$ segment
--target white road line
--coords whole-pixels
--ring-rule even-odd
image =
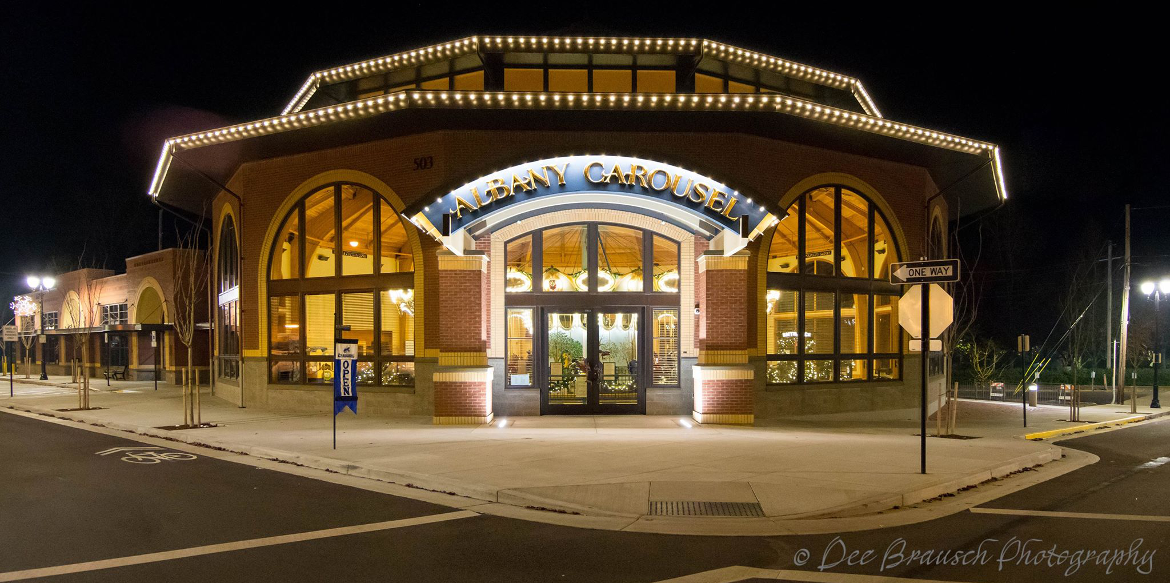
[[[1066,518],[1113,520],[1132,521],[1165,522],[1170,522],[1170,516],[1148,515],[1118,514],[1071,512],[1026,510],[991,508],[982,508],[978,507],[969,509],[971,513],[987,514]]]
[[[1170,462],[1170,457],[1164,457],[1159,457],[1152,460],[1141,465],[1140,468],[1148,469],[1157,467],[1165,464]]]
[[[0,582],[6,582],[84,572],[226,552],[372,532],[474,517],[479,513],[462,510],[413,518],[388,521],[238,541],[110,559],[0,573]]]
[[[790,570],[768,569],[739,566],[732,566],[661,581],[656,583],[733,583],[754,578],[785,580],[808,583],[963,583],[958,581],[947,581],[903,578],[886,576]]]

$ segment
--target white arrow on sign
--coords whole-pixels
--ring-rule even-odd
[[[943,288],[936,284],[930,284],[930,315],[930,338],[938,338],[953,322],[953,299]],[[899,324],[914,338],[920,338],[922,330],[921,315],[922,310],[921,285],[916,285],[911,287],[901,298],[898,303],[898,316]]]
[[[913,277],[919,278],[928,277],[949,277],[953,276],[953,266],[911,267],[903,263],[894,273],[898,279],[905,281]]]

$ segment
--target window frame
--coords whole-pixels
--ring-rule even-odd
[[[887,254],[891,248],[899,261],[903,253],[894,238],[893,224],[875,203],[874,198],[859,190],[842,184],[831,183],[817,185],[802,192],[790,206],[798,215],[796,272],[766,272],[766,290],[778,290],[799,293],[796,330],[797,338],[802,340],[807,332],[804,304],[812,292],[834,293],[833,312],[833,350],[827,353],[806,353],[805,343],[798,340],[795,354],[775,354],[773,339],[769,337],[765,352],[768,364],[785,361],[796,363],[796,379],[791,383],[772,383],[765,374],[766,386],[774,389],[798,385],[853,384],[901,381],[904,374],[904,331],[897,327],[897,352],[876,352],[875,319],[876,297],[886,295],[896,297],[901,295],[901,287],[876,278],[875,259],[875,225],[879,216],[886,222],[889,240]],[[834,218],[833,275],[820,275],[804,272],[810,262],[806,256],[807,230],[806,210],[808,193],[824,188],[834,188]],[[868,202],[867,231],[868,277],[849,277],[841,275],[842,254],[842,193],[845,189]],[[867,351],[841,352],[841,298],[847,295],[861,295],[866,297],[867,323],[864,333],[867,340]],[[806,377],[808,362],[832,360],[832,379],[809,381]],[[864,379],[841,379],[841,363],[850,360],[865,360],[866,374]],[[898,375],[892,378],[876,378],[874,370],[875,361],[894,358],[897,362]],[[771,244],[770,239],[766,258],[770,260]]]
[[[416,362],[417,355],[383,355],[381,351],[382,333],[381,294],[394,290],[414,289],[414,270],[382,273],[382,268],[383,206],[395,214],[402,228],[408,228],[405,220],[381,193],[366,185],[351,181],[338,181],[319,186],[300,198],[281,221],[277,234],[281,233],[291,216],[296,215],[300,232],[297,238],[298,275],[294,278],[272,279],[272,263],[278,247],[273,241],[270,246],[266,265],[267,283],[265,308],[267,317],[267,382],[274,385],[323,387],[327,384],[308,382],[307,367],[309,362],[332,362],[334,358],[307,354],[307,325],[306,296],[333,294],[335,322],[342,317],[342,295],[349,293],[373,293],[373,316],[375,322],[373,356],[358,358],[362,362],[371,362],[374,372],[374,384],[361,385],[368,388],[393,389],[413,389],[414,385],[382,384],[382,364],[392,362]],[[373,274],[342,275],[341,188],[346,185],[367,189],[374,195],[371,212],[377,229],[371,261]],[[305,217],[305,200],[326,189],[332,189],[334,220],[334,272],[332,276],[306,277],[307,259],[305,255],[307,228]],[[273,355],[272,312],[272,297],[294,297],[298,307],[298,324],[297,341],[301,349],[297,355]],[[277,381],[272,374],[272,365],[277,362],[294,362],[300,375],[296,381]],[[412,268],[418,267],[412,259]]]
[[[532,237],[531,252],[533,283],[531,292],[503,292],[505,309],[533,308],[534,323],[540,316],[542,309],[577,308],[581,298],[604,298],[614,306],[636,306],[645,309],[646,314],[652,314],[654,309],[670,308],[677,309],[680,324],[678,357],[679,383],[675,385],[654,385],[651,374],[646,388],[664,388],[677,389],[682,387],[682,305],[681,279],[684,266],[681,260],[683,242],[645,228],[606,221],[575,221],[530,230],[505,240],[503,245],[505,273],[508,265],[507,249],[511,242],[527,237]],[[602,292],[597,289],[598,258],[597,251],[598,225],[608,225],[636,230],[642,233],[642,257],[643,291],[620,291]],[[589,290],[570,292],[543,291],[543,231],[577,225],[586,225],[586,249]],[[680,279],[679,291],[653,291],[653,278],[645,275],[653,273],[653,241],[656,236],[675,245],[676,263]],[[539,340],[534,329],[534,373],[539,361],[535,356]],[[652,331],[648,327],[640,342],[651,339]],[[504,387],[510,389],[536,388],[535,384],[528,387]],[[652,351],[652,344],[645,344],[645,350]],[[505,337],[505,360],[507,347]]]

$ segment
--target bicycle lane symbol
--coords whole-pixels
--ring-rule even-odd
[[[146,464],[156,464],[166,461],[187,461],[197,459],[196,455],[188,453],[175,451],[158,451],[166,449],[160,446],[134,446],[132,447],[117,447],[97,452],[96,455],[105,456],[121,453],[121,460],[129,463]]]

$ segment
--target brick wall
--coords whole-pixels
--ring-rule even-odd
[[[491,413],[492,409],[491,393],[486,382],[478,381],[435,381],[434,417],[482,417]]]
[[[703,292],[700,302],[701,319],[705,328],[704,333],[700,338],[700,350],[740,350],[748,348],[748,319],[754,312],[748,304],[747,292],[748,284],[748,274],[746,269],[707,269],[700,277]]]
[[[752,415],[754,410],[753,379],[720,379],[718,380],[703,380],[701,394],[702,403],[696,403],[696,410],[706,414],[735,415]]]
[[[907,257],[917,256],[922,230],[921,204],[935,188],[924,168],[742,134],[626,132],[499,131],[473,130],[431,132],[243,164],[227,185],[245,198],[245,205],[239,223],[243,259],[242,318],[245,349],[259,349],[259,308],[255,301],[260,251],[270,223],[281,219],[276,210],[302,182],[329,170],[348,169],[371,174],[386,183],[405,204],[433,197],[499,167],[537,158],[576,152],[611,152],[644,156],[684,166],[719,179],[758,199],[775,201],[796,184],[810,175],[840,171],[855,176],[871,185],[889,203],[910,242]],[[415,171],[413,158],[426,155],[434,157],[434,167],[424,171]],[[423,257],[429,257],[435,243],[423,236]],[[429,344],[435,330],[429,326],[420,332]],[[431,302],[425,310],[428,318],[437,304]]]
[[[478,270],[438,270],[439,289],[438,300],[439,307],[438,346],[442,351],[459,352],[470,352],[487,351],[486,293],[485,288],[486,273]]]

